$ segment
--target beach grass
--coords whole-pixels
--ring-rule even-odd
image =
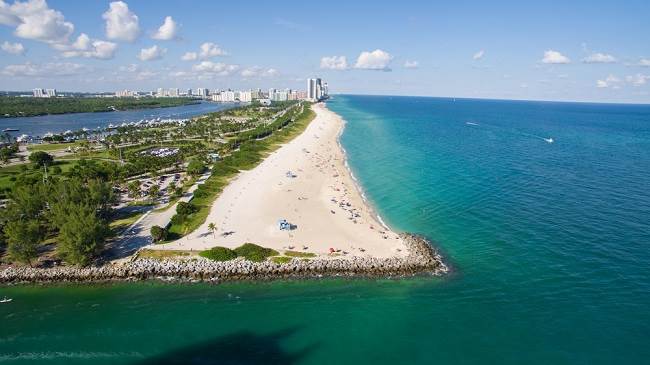
[[[312,258],[317,256],[316,254],[309,252],[305,252],[295,251],[287,250],[289,251],[285,251],[284,254],[285,256],[301,258]]]
[[[193,255],[194,253],[189,251],[173,250],[157,250],[143,249],[138,252],[138,258],[145,258],[161,260],[172,258],[183,257],[187,257]]]
[[[292,259],[292,257],[282,256],[274,256],[276,257],[271,257],[271,261],[277,264],[282,264],[289,263]]]

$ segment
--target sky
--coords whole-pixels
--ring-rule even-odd
[[[0,0],[0,90],[30,90],[38,87],[69,91],[100,92],[128,89],[146,91],[162,87],[226,89],[275,88],[306,89],[306,78],[320,77],[328,82],[331,93],[371,94],[603,102],[650,103],[650,1],[431,1],[372,2],[331,0],[324,2],[288,1],[144,1]]]

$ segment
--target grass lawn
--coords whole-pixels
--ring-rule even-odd
[[[25,167],[28,169],[23,173],[28,175],[37,176],[41,176],[42,170],[33,170],[33,164],[29,163],[23,163],[25,164],[13,165],[4,167],[0,167],[0,196],[5,191],[9,191],[14,184],[14,179],[23,172]],[[53,166],[58,166],[62,171],[64,173],[70,170],[74,166],[76,162],[72,161],[65,161],[57,160]],[[56,176],[52,171],[52,166],[49,169],[49,174]]]
[[[53,143],[33,144],[28,146],[27,149],[32,152],[37,151],[43,151],[47,152],[67,149],[69,147],[74,149],[76,147],[80,145],[80,142],[72,142],[70,143]]]

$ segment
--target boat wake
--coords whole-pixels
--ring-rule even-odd
[[[480,125],[478,123],[470,122],[465,122],[466,125],[476,126]]]

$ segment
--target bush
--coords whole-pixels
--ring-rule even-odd
[[[250,261],[257,262],[265,261],[268,257],[280,255],[277,251],[269,248],[265,248],[252,243],[246,243],[239,247],[234,250],[238,256],[244,257],[246,259]]]
[[[202,251],[198,254],[202,257],[210,259],[216,261],[227,261],[237,258],[237,253],[233,250],[228,248],[216,246],[208,250]]]
[[[152,227],[151,228],[150,232],[152,238],[154,242],[158,242],[163,240],[166,239],[168,233],[166,229],[156,225]]]
[[[176,209],[176,213],[179,215],[183,216],[187,216],[197,211],[197,207],[191,203],[185,202],[179,202]]]

